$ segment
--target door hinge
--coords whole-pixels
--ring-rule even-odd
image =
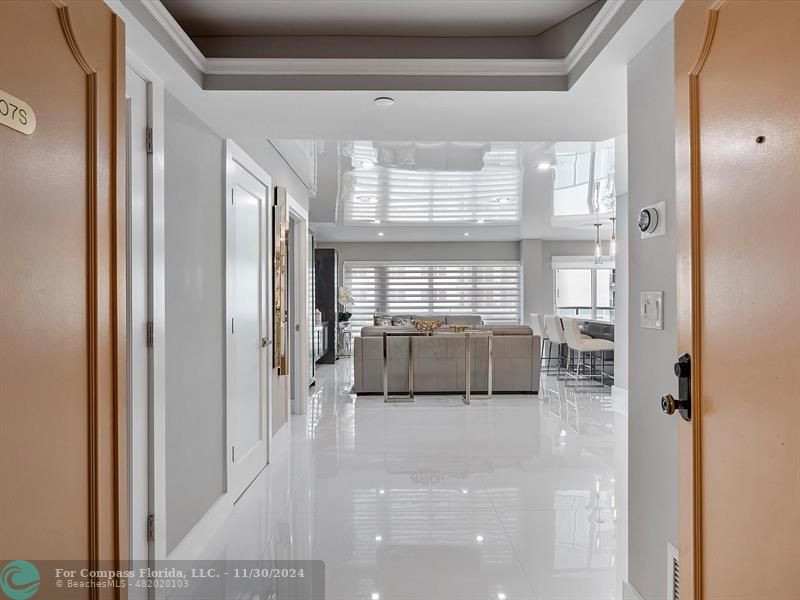
[[[231,449],[232,457],[232,462],[236,463],[235,462],[235,446],[232,446],[232,451]]]
[[[155,519],[154,514],[149,514],[147,518],[147,539],[149,543],[155,541]]]
[[[154,346],[154,325],[153,321],[148,321],[146,327],[146,342],[148,347],[153,348]]]
[[[151,127],[147,127],[145,136],[146,154],[153,154],[153,130]]]
[[[234,334],[235,329],[234,328],[234,318],[231,318],[231,334]]]

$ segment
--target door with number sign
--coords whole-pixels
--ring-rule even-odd
[[[126,368],[125,93],[125,45],[123,24],[101,0],[39,2],[4,0],[0,9],[0,286],[0,375],[3,414],[0,418],[0,468],[3,491],[0,557],[71,560],[96,569],[102,560],[119,568],[127,553]],[[75,597],[96,597],[88,590],[75,590]]]

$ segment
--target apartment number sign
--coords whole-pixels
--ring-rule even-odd
[[[36,119],[35,114],[31,106],[22,100],[0,88],[0,124],[15,130],[26,135],[32,135],[36,128]]]

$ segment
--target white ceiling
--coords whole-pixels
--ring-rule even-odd
[[[190,36],[253,35],[452,36],[535,36],[592,4],[593,0],[259,0],[163,0],[164,4]]]
[[[311,203],[310,216],[318,240],[326,242],[405,241],[507,241],[524,239],[571,240],[594,240],[594,214],[554,217],[554,170],[538,168],[541,163],[556,164],[556,153],[591,151],[590,143],[506,142],[452,144],[458,151],[474,147],[485,148],[482,168],[463,168],[456,170],[387,166],[381,163],[364,165],[364,160],[380,160],[380,153],[368,150],[387,147],[382,142],[348,141],[316,142],[319,192]],[[620,179],[617,195],[626,194],[624,178],[627,149],[624,137],[618,140],[617,156]],[[602,239],[608,239],[611,230],[608,212],[600,216]],[[311,164],[295,160],[292,165],[298,173],[313,168]],[[308,143],[281,139],[277,144],[288,150],[294,144]],[[476,167],[472,157],[462,155],[467,164]],[[588,189],[574,188],[585,196]],[[609,140],[613,157],[614,140]],[[560,185],[571,185],[567,180]]]
[[[350,91],[326,90],[207,90],[167,48],[164,41],[135,17],[121,0],[105,0],[125,21],[129,51],[150,67],[169,93],[189,108],[221,137],[234,139],[250,147],[272,140],[375,140],[456,141],[496,140],[529,142],[533,140],[583,141],[608,139],[626,133],[627,63],[670,21],[682,0],[643,1],[568,91],[393,91],[389,77],[385,88]],[[536,229],[523,231],[518,226],[509,228],[481,228],[471,233],[470,239],[518,239],[522,237],[547,237],[550,233]],[[422,228],[397,234],[409,241],[431,236]],[[463,230],[442,228],[441,240],[463,239]],[[373,98],[389,94],[397,101],[389,108],[376,107]],[[368,227],[362,235],[374,240],[375,230]]]

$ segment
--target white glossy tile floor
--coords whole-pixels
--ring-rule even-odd
[[[621,579],[625,579],[627,420],[615,407],[610,389],[574,391],[552,377],[544,378],[540,395],[500,395],[465,406],[457,396],[419,396],[415,404],[384,404],[381,397],[357,397],[352,394],[352,364],[342,359],[335,365],[319,367],[308,415],[291,417],[288,449],[275,457],[236,505],[232,514],[203,555],[207,558],[248,559],[316,559],[325,561],[327,600],[619,600]]]

